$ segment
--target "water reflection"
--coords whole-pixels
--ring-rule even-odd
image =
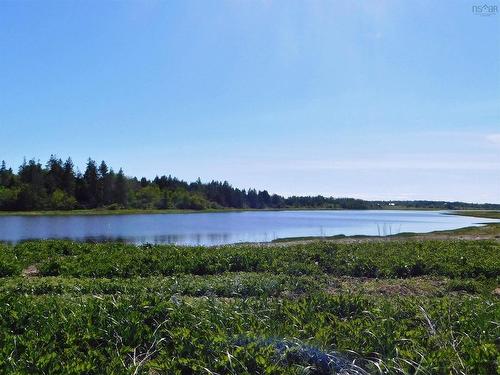
[[[140,244],[145,243],[160,244],[167,243],[189,245],[216,245],[241,242],[265,242],[284,237],[351,235],[386,235],[404,232],[426,232],[438,230],[447,230],[490,222],[497,220],[449,215],[434,211],[249,211],[241,212],[183,214],[127,215],[111,216],[66,216],[62,217],[50,216],[44,217],[0,216],[0,241],[16,242],[31,239],[62,238],[80,241],[91,241],[95,242],[112,241]]]

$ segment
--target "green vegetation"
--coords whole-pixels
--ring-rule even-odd
[[[480,217],[485,218],[500,219],[500,211],[486,210],[465,210],[461,211],[456,211],[452,212],[452,214],[465,216]]]
[[[34,160],[24,161],[16,173],[3,162],[0,166],[0,211],[32,212],[37,211],[61,212],[75,210],[81,214],[97,209],[101,212],[116,212],[124,209],[133,210],[183,210],[232,209],[274,209],[297,208],[333,209],[500,209],[499,204],[473,204],[461,202],[426,201],[405,201],[391,202],[317,196],[294,196],[286,198],[279,195],[253,189],[244,190],[232,187],[227,181],[222,182],[214,181],[205,184],[199,179],[195,182],[189,183],[170,176],[156,177],[152,180],[144,178],[126,177],[122,169],[116,174],[103,160],[99,165],[89,157],[84,173],[76,172],[71,157],[64,161],[52,155],[44,167],[39,161]]]
[[[129,374],[135,373],[154,374],[284,374],[379,373],[493,374],[500,370],[500,308],[498,296],[494,292],[500,280],[500,243],[496,241],[424,241],[372,242],[343,244],[327,242],[277,246],[237,245],[210,248],[200,247],[73,243],[68,241],[35,241],[14,245],[0,244],[0,373]]]
[[[201,213],[220,212],[239,211],[243,211],[243,209],[219,208],[215,209],[196,210],[184,209],[125,209],[113,210],[102,208],[98,208],[94,209],[59,210],[45,211],[0,211],[0,216],[71,216],[75,215],[80,216],[109,215],[126,215],[149,214],[160,214]],[[248,209],[244,209],[246,212]]]
[[[419,238],[423,237],[436,238],[457,238],[457,237],[465,239],[475,239],[500,238],[500,223],[491,223],[481,226],[475,226],[456,229],[457,230],[438,231],[418,236]]]

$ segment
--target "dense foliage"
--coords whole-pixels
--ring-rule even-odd
[[[305,245],[255,246],[236,245],[213,248],[193,247],[75,243],[64,241],[37,241],[11,245],[0,245],[0,351],[0,373],[129,374],[302,374],[423,373],[450,374],[493,374],[499,370],[500,308],[498,298],[490,293],[500,281],[500,244],[494,241],[439,241],[342,244],[314,243]],[[409,294],[404,290],[418,290]]]
[[[244,208],[258,209],[267,208],[313,208],[358,209],[395,208],[397,207],[416,208],[463,209],[467,208],[486,209],[499,209],[500,205],[488,204],[470,204],[459,202],[409,201],[397,202],[368,201],[350,198],[338,198],[318,196],[294,196],[286,198],[279,195],[253,189],[243,190],[233,187],[226,181],[222,182],[214,181],[203,184],[199,178],[196,182],[188,183],[171,176],[157,176],[152,180],[126,177],[122,169],[115,173],[103,160],[99,165],[90,158],[83,173],[76,170],[70,157],[65,162],[52,155],[45,166],[33,159],[23,163],[16,173],[3,162],[0,167],[0,210],[26,211],[35,210],[61,210],[102,208],[171,209]]]
[[[190,247],[169,245],[141,246],[113,243],[77,243],[56,241],[28,242],[17,245],[0,245],[0,275],[11,276],[16,275],[31,264],[36,264],[42,275],[52,276],[59,275],[78,277],[101,277],[166,276],[182,274],[202,275],[229,272],[269,272],[299,275],[331,274],[337,276],[401,278],[414,276],[435,275],[453,277],[483,277],[490,278],[500,275],[500,247],[497,241],[470,241],[372,242],[345,244],[327,242],[301,245],[271,246],[241,245],[214,247]]]

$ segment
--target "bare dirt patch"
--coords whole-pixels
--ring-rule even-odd
[[[31,265],[22,271],[22,275],[26,277],[35,277],[40,275],[39,271],[36,265]]]
[[[336,294],[348,292],[371,295],[388,296],[441,296],[445,294],[447,290],[447,280],[443,278],[436,278],[422,277],[406,279],[379,279],[363,278],[344,277],[330,280],[326,289],[327,293]]]

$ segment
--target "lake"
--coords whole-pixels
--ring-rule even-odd
[[[404,232],[416,232],[421,233],[439,230],[447,230],[497,221],[493,219],[448,215],[441,211],[419,211],[345,210],[341,211],[327,210],[302,210],[298,211],[252,211],[205,213],[114,215],[82,216],[0,216],[0,241],[15,242],[31,239],[69,239],[79,241],[104,241],[113,240],[139,244],[144,243],[173,243],[187,245],[216,245],[243,242],[265,242],[287,237],[347,235],[386,235]]]

